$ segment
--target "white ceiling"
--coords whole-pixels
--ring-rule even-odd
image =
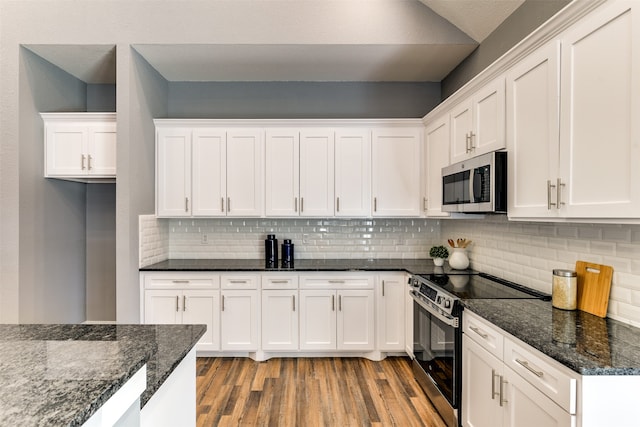
[[[504,21],[524,0],[397,0],[380,0],[365,2],[358,0],[342,0],[342,5],[359,2],[359,7],[375,7],[382,4],[386,7],[405,8],[406,25],[399,25],[396,16],[389,18],[391,22],[384,22],[387,13],[377,13],[379,21],[368,23],[354,29],[355,36],[345,33],[344,22],[337,22],[334,30],[329,23],[325,26],[329,31],[311,40],[305,28],[299,29],[300,35],[289,31],[285,37],[279,35],[281,42],[258,43],[242,42],[163,44],[141,43],[133,46],[167,81],[408,81],[439,82],[477,47],[479,43]],[[115,47],[107,45],[38,45],[25,46],[36,54],[89,84],[116,83]],[[324,0],[296,0],[298,5],[326,4]],[[369,18],[376,15],[367,10]],[[259,3],[265,0],[245,0]]]

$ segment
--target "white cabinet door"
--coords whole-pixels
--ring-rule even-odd
[[[45,176],[76,176],[86,174],[86,156],[85,149],[88,138],[88,128],[81,124],[68,124],[64,125],[58,124],[56,125],[47,125],[46,134],[46,141],[47,147],[46,154],[47,158]]]
[[[288,129],[270,129],[266,131],[265,148],[265,193],[266,205],[265,212],[267,216],[290,217],[299,215],[299,131],[295,129]]]
[[[509,367],[504,367],[504,377],[502,386],[504,394],[503,401],[503,427],[560,427],[575,426],[576,418],[564,410]]]
[[[406,294],[407,290],[406,285],[406,275],[402,274],[388,274],[378,276],[377,295],[377,314],[378,350],[395,351],[405,351],[405,314]]]
[[[471,98],[464,101],[453,108],[450,113],[451,127],[451,164],[476,156],[505,148],[505,77],[500,77],[486,85],[473,94]]]
[[[264,209],[264,185],[263,180],[264,170],[263,166],[264,158],[264,142],[263,131],[258,129],[232,129],[227,131],[227,216],[246,217],[262,216]]]
[[[559,42],[553,41],[525,58],[510,70],[507,75],[507,105],[508,191],[508,217],[537,217],[558,216],[555,206],[555,189],[558,166],[559,131]]]
[[[337,293],[338,304],[337,319],[337,349],[342,350],[353,350],[372,351],[375,347],[375,335],[374,290],[339,290]]]
[[[442,168],[449,165],[450,151],[450,132],[449,115],[444,115],[428,124],[425,131],[425,155],[423,173],[423,177],[425,189],[425,194],[423,198],[423,209],[426,216],[431,217],[437,217],[450,216],[450,214],[442,211]]]
[[[281,350],[298,350],[299,325],[298,318],[298,291],[293,289],[288,289],[284,290],[262,290],[262,349],[266,351]]]
[[[334,131],[323,129],[303,129],[300,133],[300,168],[299,172],[300,186],[300,215],[310,217],[325,217],[334,215]]]
[[[420,212],[420,149],[422,129],[402,129],[390,128],[373,132],[372,151],[372,172],[373,216],[385,216],[396,217],[419,216]]]
[[[116,145],[117,141],[116,126],[116,122],[106,122],[108,123],[96,124],[91,126],[88,131],[87,168],[89,175],[94,176],[102,176],[107,177],[116,175]]]
[[[640,71],[640,4],[635,1],[616,1],[602,7],[569,29],[562,38],[560,169],[559,177],[561,184],[558,194],[561,214],[566,217],[640,218],[640,143]]]
[[[300,349],[305,350],[329,350],[336,349],[336,290],[300,290]]]
[[[259,342],[258,337],[259,325],[258,290],[222,290],[221,295],[221,350],[232,350],[257,351]]]
[[[467,99],[454,107],[450,113],[451,135],[451,164],[471,157],[471,147],[470,140],[473,129],[473,104],[471,99]]]
[[[336,131],[335,152],[335,216],[342,217],[368,217],[371,212],[371,131],[367,129],[341,129]]]
[[[159,217],[182,217],[191,215],[191,130],[182,128],[163,128],[158,130],[156,149],[156,212]]]
[[[198,342],[196,349],[206,351],[216,351],[220,349],[220,298],[218,290],[184,290],[182,293],[182,324],[204,324],[208,327],[205,333]]]
[[[175,290],[144,290],[144,297],[145,301],[144,306],[144,324],[182,324],[181,300],[182,292]]]
[[[225,216],[226,178],[226,132],[222,129],[194,129],[193,134],[191,166],[192,164],[192,210],[193,216]]]
[[[462,425],[466,427],[498,427],[502,425],[503,412],[499,401],[500,397],[499,387],[503,368],[502,362],[464,334],[463,339],[462,362]]]

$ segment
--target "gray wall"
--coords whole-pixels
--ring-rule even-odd
[[[526,0],[517,10],[480,44],[476,50],[470,55],[442,81],[442,99],[444,100],[483,70],[569,3],[572,0]]]
[[[197,83],[178,82],[169,84],[169,117],[176,118],[421,118],[440,102],[440,85],[435,83],[309,82],[253,82]]]
[[[87,112],[116,112],[116,84],[87,84]]]
[[[116,321],[116,184],[87,184],[86,189],[86,320],[97,321]]]
[[[19,154],[19,249],[19,275],[20,279],[19,298],[19,321],[23,323],[43,322],[48,323],[73,323],[83,321],[85,314],[85,184],[46,179],[43,177],[44,165],[44,139],[43,122],[38,112],[67,111],[84,111],[86,99],[86,85],[80,81],[25,49],[21,49],[20,53],[19,122],[20,137]]]

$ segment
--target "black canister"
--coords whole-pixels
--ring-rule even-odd
[[[269,234],[265,240],[265,264],[266,268],[276,268],[278,265],[278,241],[273,234]]]
[[[294,265],[294,245],[289,239],[285,239],[282,245],[282,268],[292,268]]]

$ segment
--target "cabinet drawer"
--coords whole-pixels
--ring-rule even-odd
[[[336,275],[300,276],[300,289],[373,289],[374,285],[373,274],[368,276],[364,275],[353,276],[345,275]]]
[[[496,327],[472,313],[466,310],[463,313],[463,332],[468,337],[476,342],[496,357],[502,359],[503,355],[504,341],[503,334],[500,329]]]
[[[241,274],[235,275],[221,275],[221,289],[259,289],[260,277],[261,276],[253,274]]]
[[[571,414],[576,414],[577,375],[572,375],[569,369],[557,363],[545,355],[521,342],[517,342],[507,337],[504,343],[504,363],[561,407]]]
[[[267,274],[263,274],[262,277],[262,284],[261,282],[262,289],[298,289],[298,275]]]
[[[220,287],[220,277],[207,272],[165,272],[161,273],[144,273],[144,285],[145,289],[217,289]]]

